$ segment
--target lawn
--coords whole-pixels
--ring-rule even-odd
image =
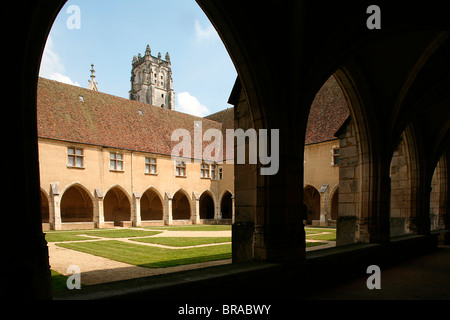
[[[151,238],[143,238],[131,239],[134,241],[138,242],[158,244],[177,247],[192,246],[207,244],[224,243],[231,242],[231,237],[153,237],[155,238],[149,237]]]
[[[332,241],[336,241],[336,229],[334,228],[316,228],[306,227],[305,230],[306,236],[306,240],[317,240]],[[325,233],[326,234],[321,234],[321,233]]]
[[[66,284],[68,277],[65,276],[53,270],[51,270],[52,288],[53,291],[64,289],[67,289],[67,284]]]
[[[69,243],[64,243],[58,244],[58,246],[99,256],[109,259],[143,267],[154,268],[158,268],[175,266],[216,260],[231,259],[231,244],[217,245],[213,246],[183,249],[172,249],[153,247],[137,244],[127,243],[115,240],[108,241],[85,242]]]
[[[173,226],[147,227],[139,229],[103,229],[60,231],[50,231],[46,233],[46,241],[51,242],[62,242],[55,245],[99,256],[109,259],[147,268],[160,268],[226,259],[231,259],[231,237],[190,237],[188,232],[185,237],[152,237],[166,230],[175,231],[220,231],[231,230],[231,225],[191,225],[187,226]],[[306,227],[306,240],[336,241],[336,229],[330,228],[316,228]],[[57,288],[66,288],[66,277],[52,270],[53,285]],[[100,237],[119,240],[101,240],[93,242],[83,242],[83,240],[93,239],[85,236]],[[138,243],[159,244],[174,247],[174,249],[149,246]],[[326,244],[326,242],[307,242],[306,247],[316,246]],[[182,248],[186,246],[194,246],[214,243],[216,245],[192,248]],[[137,244],[120,241],[119,238],[130,238]],[[69,244],[68,241],[76,241]]]
[[[144,229],[155,230],[160,230],[181,231],[231,231],[232,227],[231,225],[187,225],[183,226],[152,226],[144,227]]]
[[[90,230],[68,231],[52,231],[46,233],[46,240],[49,242],[76,241],[88,240],[89,238],[82,235],[101,237],[108,238],[125,238],[136,237],[151,236],[162,232],[160,231],[132,230],[131,229],[105,229],[101,230]]]

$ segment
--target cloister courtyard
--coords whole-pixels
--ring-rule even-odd
[[[54,290],[68,290],[66,285],[67,277],[72,274],[69,266],[77,266],[80,270],[80,278],[82,286],[91,285],[181,271],[231,263],[231,225],[189,225],[185,226],[161,226],[100,229],[84,230],[49,231],[45,234],[49,249],[50,264],[52,272],[52,284]],[[306,227],[306,251],[335,247],[336,235],[336,228],[328,228]]]

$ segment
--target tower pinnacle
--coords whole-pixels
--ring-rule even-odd
[[[87,82],[89,82],[88,89],[95,91],[99,91],[97,86],[97,82],[95,80],[95,75],[94,64],[91,64],[91,68],[90,70],[91,74],[90,77],[91,79]]]
[[[157,57],[151,55],[150,45],[147,45],[143,57],[139,52],[138,57],[134,56],[132,62],[131,79],[131,89],[129,92],[129,96],[130,100],[134,100],[155,106],[171,110],[175,110],[175,94],[173,88],[173,83],[170,57],[168,53],[166,53],[164,61],[160,52],[155,56]]]

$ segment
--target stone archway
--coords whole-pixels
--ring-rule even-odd
[[[222,219],[232,219],[232,195],[230,192],[226,191],[221,200],[221,207],[220,205],[221,211]]]
[[[309,185],[305,187],[304,192],[304,202],[307,207],[307,218],[308,224],[312,223],[312,220],[320,220],[320,194],[317,189],[312,186]]]
[[[127,195],[120,187],[116,186],[109,190],[106,194],[104,198],[104,217],[105,221],[114,221],[114,226],[121,226],[122,222],[131,220],[131,208],[130,201]]]
[[[206,191],[201,195],[200,200],[200,219],[214,219],[215,217],[215,207],[213,198],[209,192]]]
[[[180,191],[177,191],[173,197],[172,204],[172,219],[175,220],[186,220],[190,219],[191,215],[191,207],[189,199],[187,195],[183,191],[179,190]]]
[[[337,187],[332,196],[331,201],[331,220],[338,220],[339,201],[339,187]]]
[[[48,197],[42,189],[41,190],[40,194],[41,196],[41,209],[42,223],[49,223],[50,220],[49,203]]]
[[[68,188],[63,194],[61,200],[61,220],[63,223],[68,222],[93,222],[93,202],[91,197],[88,192],[80,185],[76,184]]]
[[[141,216],[141,221],[152,220],[163,220],[163,206],[162,201],[160,196],[155,189],[151,188],[145,191],[141,198],[140,202]]]

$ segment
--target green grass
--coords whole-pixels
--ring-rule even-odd
[[[232,227],[231,225],[187,225],[183,226],[154,226],[144,227],[145,229],[156,230],[160,230],[181,231],[231,231]]]
[[[306,242],[306,247],[311,247],[316,246],[328,244],[325,242]]]
[[[310,239],[311,240],[319,240],[332,241],[336,241],[336,233],[331,233],[333,234],[314,235],[313,236],[309,235],[306,236],[306,240]]]
[[[219,243],[231,242],[231,237],[156,237],[152,238],[147,238],[131,239],[134,241],[139,242],[159,244],[163,245],[179,247],[188,246],[193,246],[206,244]]]
[[[68,231],[50,232],[46,233],[46,240],[49,242],[76,241],[88,240],[90,238],[81,235],[86,235],[102,237],[107,238],[127,238],[134,237],[151,236],[162,232],[158,231],[147,231],[143,230],[121,229],[104,229],[102,230],[88,230],[72,231]]]
[[[132,244],[113,240],[108,241],[85,242],[77,243],[65,243],[57,244],[58,246],[91,254],[109,259],[143,267],[154,268],[159,268],[189,264],[210,261],[227,259],[231,259],[231,244],[220,245],[196,248],[182,249],[171,249],[152,247],[136,244]]]
[[[306,240],[310,239],[315,240],[336,241],[336,229],[334,228],[312,228],[307,227],[305,230],[306,236]],[[324,233],[326,232],[327,234],[321,234],[319,233]],[[320,234],[318,235],[312,235],[314,234]]]
[[[51,270],[52,290],[55,291],[65,289],[67,289],[67,284],[66,284],[68,277],[65,276],[53,270]]]

